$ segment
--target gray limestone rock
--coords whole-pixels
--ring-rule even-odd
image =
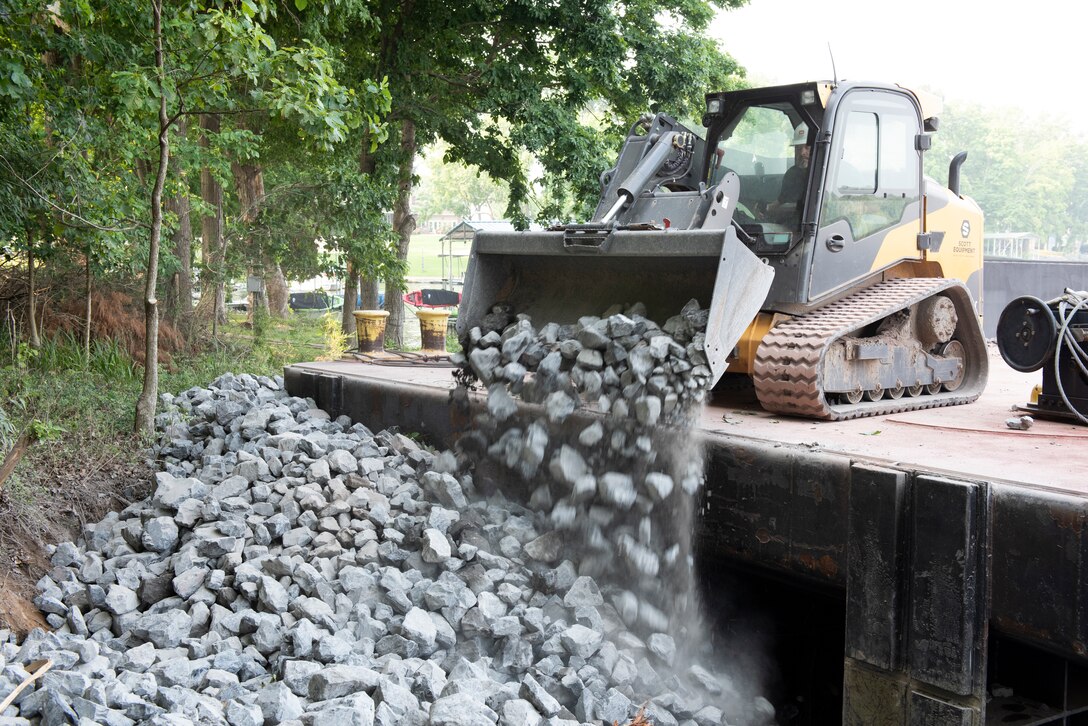
[[[442,563],[448,560],[452,555],[450,544],[443,532],[437,529],[432,528],[428,528],[423,531],[423,546],[421,554],[423,561],[430,563]]]
[[[517,412],[517,404],[513,398],[509,393],[505,384],[501,383],[494,383],[488,388],[487,405],[487,409],[490,414],[497,421],[502,422],[508,420]]]
[[[522,678],[519,695],[530,703],[540,713],[547,717],[555,716],[561,710],[562,706],[532,675],[527,674]]]
[[[434,646],[438,633],[437,626],[430,613],[418,607],[414,607],[405,614],[401,627],[401,631],[404,637],[416,642],[426,651]]]
[[[551,563],[558,560],[562,551],[563,541],[562,535],[555,530],[544,534],[530,541],[524,545],[524,553],[534,560],[546,563]]]
[[[337,449],[330,452],[327,456],[328,463],[331,470],[341,474],[348,474],[358,472],[358,460],[348,451],[341,449]]]
[[[185,638],[189,637],[192,626],[192,619],[186,611],[173,610],[167,612],[142,615],[136,619],[133,628],[133,633],[138,637],[153,644],[158,648],[174,648]]]
[[[499,726],[539,726],[543,719],[534,706],[529,701],[520,698],[507,701],[501,707],[499,722]]]
[[[577,578],[569,588],[563,598],[563,603],[568,607],[590,606],[595,607],[602,605],[604,600],[596,583],[592,577],[582,576]]]
[[[668,498],[672,492],[674,487],[673,478],[666,474],[658,472],[651,472],[646,474],[644,481],[645,488],[654,502],[661,502]]]
[[[134,611],[139,605],[139,598],[136,592],[133,590],[118,584],[111,584],[106,592],[105,599],[103,604],[106,610],[115,615],[123,615]]]
[[[179,528],[172,517],[154,517],[146,522],[141,538],[142,545],[147,550],[159,553],[165,553],[173,550],[179,540]]]
[[[340,665],[332,665],[319,670],[309,675],[308,680],[308,690],[309,698],[313,701],[323,701],[349,695],[361,691],[370,692],[378,685],[380,676],[375,670],[362,666]]]
[[[294,694],[284,682],[274,682],[260,690],[256,699],[256,705],[260,708],[266,723],[278,724],[300,718],[304,710],[299,697]]]
[[[588,659],[600,648],[603,638],[601,632],[589,628],[580,624],[574,624],[561,633],[560,639],[567,652],[582,659]]]
[[[450,695],[441,697],[432,703],[428,714],[431,726],[494,726],[498,720],[498,714],[490,708],[476,695],[466,692],[460,692]]]

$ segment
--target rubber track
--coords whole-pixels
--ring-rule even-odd
[[[982,391],[962,390],[910,397],[906,395],[896,400],[884,398],[878,401],[830,405],[825,398],[821,383],[824,355],[834,340],[957,284],[955,280],[936,278],[902,278],[879,283],[810,313],[796,317],[774,328],[766,335],[758,348],[754,365],[753,378],[756,393],[764,409],[772,412],[828,420],[842,420],[967,403],[976,399]]]

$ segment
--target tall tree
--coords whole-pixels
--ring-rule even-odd
[[[1030,232],[1045,242],[1053,240],[1059,248],[1070,247],[1088,234],[1088,207],[1082,193],[1088,186],[1088,147],[1067,127],[1048,118],[1033,116],[1022,110],[985,108],[971,104],[958,105],[948,104],[942,114],[940,130],[936,133],[933,147],[926,155],[926,173],[943,181],[947,178],[948,161],[959,151],[968,151],[968,158],[962,169],[962,191],[976,200],[984,211],[986,232]]]
[[[704,33],[716,7],[737,6],[744,0],[557,0],[548,4],[507,1],[450,4],[442,0],[387,0],[373,4],[366,24],[345,23],[326,32],[337,32],[355,77],[388,78],[393,97],[389,123],[395,137],[374,156],[374,175],[399,193],[392,210],[398,239],[405,239],[415,221],[408,199],[398,192],[414,182],[413,160],[420,147],[440,138],[449,144],[449,159],[475,165],[493,178],[507,180],[510,190],[507,212],[519,225],[528,223],[522,206],[530,191],[530,174],[521,152],[528,152],[544,167],[546,186],[569,191],[553,191],[552,198],[572,197],[582,202],[578,212],[584,214],[596,192],[599,175],[618,150],[620,133],[641,113],[660,109],[697,113],[705,91],[736,86],[743,73]],[[389,338],[400,344],[403,303],[396,292],[401,280],[387,278],[385,306],[391,312]],[[590,108],[603,109],[603,116],[587,117]]]
[[[132,0],[114,0],[100,9],[85,3],[59,6],[63,22],[72,42],[59,48],[57,68],[86,68],[86,77],[98,86],[105,107],[99,114],[117,127],[115,153],[97,156],[87,169],[112,158],[130,162],[129,169],[149,169],[153,174],[133,176],[115,165],[108,171],[128,182],[129,203],[143,196],[150,223],[140,223],[148,231],[144,285],[146,382],[136,409],[136,430],[152,430],[157,388],[158,261],[163,224],[162,198],[167,181],[171,130],[181,118],[196,114],[204,120],[202,131],[222,137],[221,118],[238,112],[243,99],[248,113],[266,114],[292,122],[304,137],[319,139],[327,147],[345,140],[352,129],[364,121],[376,125],[384,92],[376,83],[356,95],[337,81],[326,51],[304,41],[296,46],[278,46],[262,25],[273,13],[276,7],[260,0],[244,0],[239,5],[224,6],[215,1],[187,0],[167,4],[154,0],[149,19],[146,6]],[[244,133],[233,133],[234,144],[252,141]],[[50,140],[57,123],[46,124],[43,135]],[[70,207],[51,203],[68,217]],[[156,143],[158,152],[152,156],[149,141]],[[148,177],[155,179],[150,189],[143,185]],[[110,232],[118,231],[95,224],[95,229]],[[69,115],[79,121],[81,107]],[[102,193],[88,187],[86,197]],[[247,94],[240,98],[238,88],[244,86]],[[108,152],[110,140],[99,148]],[[60,198],[73,199],[71,190]],[[99,51],[88,56],[88,46]]]
[[[151,193],[151,219],[150,240],[145,278],[144,306],[146,326],[145,333],[145,351],[144,384],[136,405],[135,431],[150,433],[154,431],[154,421],[158,391],[158,334],[157,275],[159,246],[161,237],[163,212],[162,193],[166,183],[169,161],[171,120],[167,106],[165,57],[163,47],[162,0],[152,0],[154,59],[155,78],[158,101],[158,142],[159,150],[156,176]]]

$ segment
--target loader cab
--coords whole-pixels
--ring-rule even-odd
[[[795,314],[843,293],[903,262],[915,262],[923,258],[918,237],[922,231],[922,188],[923,114],[915,94],[902,88],[877,84],[813,82],[801,84],[709,94],[703,123],[707,128],[706,184],[710,187],[730,169],[740,177],[739,203],[732,219],[742,242],[776,269],[776,277],[767,301],[769,308]],[[785,215],[781,190],[791,174],[796,178],[799,158],[789,139],[802,129],[810,163],[802,172],[804,196]]]

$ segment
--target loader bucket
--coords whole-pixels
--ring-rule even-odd
[[[546,323],[573,324],[582,316],[598,316],[614,304],[645,303],[648,317],[660,323],[675,315],[692,297],[710,310],[706,347],[715,384],[725,371],[726,362],[744,331],[764,303],[774,271],[739,242],[732,227],[715,230],[626,230],[606,232],[589,229],[531,232],[477,232],[472,245],[457,322],[457,333],[462,342],[498,302],[511,305],[515,314],[527,313],[538,327]]]

